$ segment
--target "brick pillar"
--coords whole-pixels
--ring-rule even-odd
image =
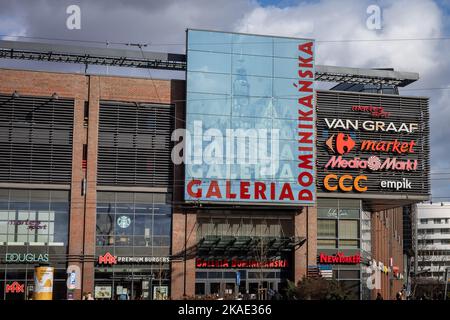
[[[96,196],[97,174],[98,137],[99,105],[100,78],[97,76],[90,76],[89,87],[89,109],[87,149],[86,194],[86,200],[84,232],[84,253],[85,259],[83,265],[83,290],[86,292],[94,292],[94,274],[95,252],[96,220]]]
[[[69,234],[69,253],[68,264],[69,266],[74,265],[81,269],[82,269],[83,242],[84,220],[84,196],[82,196],[82,181],[84,173],[83,174],[82,164],[83,144],[85,140],[85,132],[83,127],[84,107],[84,100],[76,99],[75,101],[74,112],[72,154],[72,173],[71,188]],[[74,291],[75,299],[81,299],[81,290],[78,289]]]
[[[306,242],[301,247],[296,250],[294,256],[295,260],[294,265],[294,280],[296,284],[300,280],[307,275],[307,265],[316,265],[317,257],[317,207],[304,207],[294,216],[295,230],[295,235],[299,237],[306,237]]]
[[[182,299],[184,295],[191,297],[195,295],[195,256],[192,254],[185,257],[184,252],[196,244],[196,213],[183,212],[174,210],[172,221],[172,255],[179,256],[179,258],[172,261],[171,268],[171,295],[172,299]]]

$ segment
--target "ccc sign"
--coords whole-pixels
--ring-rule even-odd
[[[367,176],[363,175],[360,175],[354,178],[350,175],[346,174],[339,177],[338,175],[334,174],[328,174],[324,179],[324,186],[326,190],[331,191],[337,191],[338,189],[345,192],[351,192],[354,190],[360,192],[364,192],[367,190],[367,186],[362,186],[362,180],[367,181]]]

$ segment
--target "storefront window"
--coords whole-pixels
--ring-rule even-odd
[[[108,253],[114,256],[131,258],[150,257],[169,257],[171,241],[171,209],[170,200],[166,194],[113,192],[99,192],[97,206],[97,257]],[[168,297],[170,284],[170,273],[169,262],[152,262],[141,264],[134,264],[125,262],[117,264],[110,268],[106,268],[102,265],[97,265],[95,277],[95,287],[97,298],[102,299],[164,299]]]
[[[53,190],[30,190],[0,189],[0,299],[27,299],[32,295],[34,286],[34,267],[41,262],[46,263],[55,268],[53,292],[53,299],[66,299],[66,262],[63,257],[67,255],[69,211],[69,192]],[[23,292],[11,294],[6,292],[5,286],[14,282],[24,285]],[[30,260],[24,261],[26,255]]]

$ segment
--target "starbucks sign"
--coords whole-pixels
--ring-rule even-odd
[[[129,227],[131,223],[131,219],[127,216],[121,216],[117,219],[117,223],[120,228],[125,228]]]

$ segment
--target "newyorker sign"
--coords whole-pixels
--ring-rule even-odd
[[[323,264],[357,264],[361,263],[361,256],[358,254],[351,256],[346,256],[341,252],[336,253],[338,254],[332,255],[328,255],[324,253],[320,253],[318,261],[318,263]]]
[[[316,197],[315,166],[316,125],[314,80],[315,52],[313,40],[274,37],[195,30],[188,30],[187,71],[186,128],[184,132],[175,130],[171,140],[177,141],[172,153],[172,159],[175,164],[185,163],[185,200],[193,202],[236,202],[240,203],[314,205]]]

